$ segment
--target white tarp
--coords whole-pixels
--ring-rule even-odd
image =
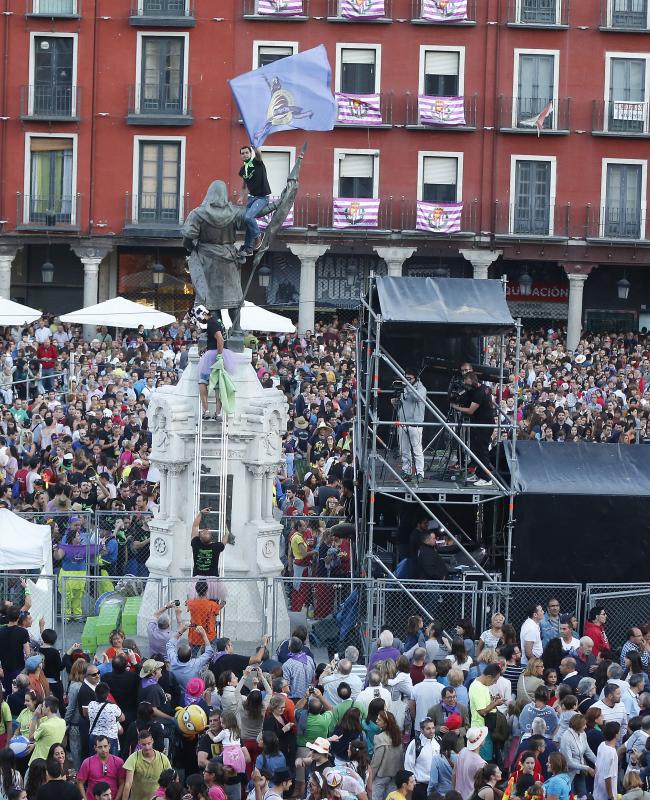
[[[241,310],[240,319],[240,326],[242,330],[247,331],[271,333],[294,333],[296,329],[294,325],[290,319],[253,304],[247,300]],[[232,325],[230,313],[227,309],[223,309],[221,313],[224,325],[228,330]]]
[[[116,297],[104,302],[60,316],[61,321],[79,324],[114,326],[120,328],[136,328],[141,324],[146,329],[153,329],[163,327],[176,321],[174,316],[160,311],[153,307],[137,303],[122,297]]]
[[[19,326],[30,323],[40,318],[43,315],[41,311],[15,302],[5,298],[0,298],[0,325],[7,326]]]

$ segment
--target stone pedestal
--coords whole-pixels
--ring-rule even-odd
[[[473,265],[473,279],[488,279],[489,275],[488,273],[490,265],[498,259],[502,255],[503,251],[499,250],[484,250],[462,249],[458,252]]]

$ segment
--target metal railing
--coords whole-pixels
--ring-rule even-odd
[[[175,228],[182,224],[190,205],[189,192],[183,196],[176,193],[143,193],[135,195],[125,192],[125,226],[157,226],[163,228]]]
[[[328,18],[333,19],[347,20],[341,14],[341,0],[328,0]],[[383,0],[384,4],[384,15],[378,19],[387,20],[392,19],[392,0]],[[358,23],[377,21],[370,18],[364,19],[363,14],[358,17],[355,17],[353,21]]]
[[[632,31],[642,31],[648,29],[648,0],[627,0],[623,3],[618,0],[601,0],[600,13],[600,27],[617,30]]]
[[[542,27],[551,26],[567,26],[569,22],[569,0],[509,0],[508,9],[508,23],[526,26]]]
[[[603,101],[595,100],[593,106],[592,131],[596,133],[610,133],[623,136],[632,135],[647,134],[649,130],[649,112],[650,104],[646,101],[613,100]]]
[[[160,83],[148,84],[141,83],[129,85],[128,113],[129,117],[162,117],[169,116],[187,118],[192,118],[192,87],[187,84],[164,84]]]
[[[485,583],[482,588],[482,604],[480,626],[482,632],[490,627],[491,616],[498,611],[504,614],[506,623],[513,624],[518,632],[528,615],[529,606],[539,603],[546,609],[550,598],[557,598],[560,603],[561,613],[573,613],[580,622],[582,607],[582,585],[578,583],[564,583],[556,584],[515,582],[494,584]]]
[[[337,119],[335,125],[337,127],[361,128],[366,127],[370,128],[379,126],[372,121],[373,119],[372,115],[366,115],[363,111],[363,103],[358,103],[359,109],[353,119],[349,119],[342,118],[343,111],[341,102],[339,99],[339,94],[348,95],[355,98],[355,92],[349,92],[341,91],[337,96]],[[382,92],[376,93],[379,97],[379,109],[382,126],[391,126],[393,123],[393,92]],[[367,116],[371,120],[367,121]]]
[[[17,217],[19,225],[43,228],[75,227],[78,223],[81,194],[71,195],[53,196],[25,195],[17,192]]]
[[[288,13],[287,9],[282,7],[282,0],[278,1],[278,10],[276,14],[259,14],[259,0],[243,0],[243,15],[246,17],[251,17],[263,20],[289,20],[297,18],[309,17],[310,3],[311,0],[302,0],[302,11],[295,13]],[[286,7],[291,8],[292,4]]]
[[[524,237],[553,236],[568,236],[571,229],[571,204],[561,205],[525,202],[516,202],[512,204],[496,200],[494,204],[494,232],[498,235],[507,235]]]
[[[647,224],[647,212],[645,208],[622,208],[611,206],[596,208],[589,206],[587,210],[587,227],[586,236],[593,238],[640,240],[646,237],[645,228]]]
[[[420,110],[419,106],[418,95],[406,92],[406,125],[422,127],[424,130],[435,129],[439,131],[450,130],[450,131],[475,128],[477,123],[477,114],[478,94],[463,97],[463,101],[465,124],[461,126],[438,123],[423,122],[420,117]]]
[[[82,0],[26,0],[26,16],[33,16],[56,17],[76,17],[82,14],[81,8]]]
[[[538,130],[534,120],[539,114],[543,112],[549,101],[547,99],[499,96],[498,111],[498,126],[500,130],[516,130],[525,131],[536,134]],[[544,120],[540,132],[551,131],[570,131],[570,114],[571,98],[554,98],[553,103],[553,109]]]
[[[454,24],[454,20],[436,22],[422,18],[423,11],[423,7],[425,0],[412,0],[411,18],[414,21],[431,24],[449,25]],[[475,23],[476,19],[476,0],[468,0],[467,5],[467,16],[466,20],[460,22],[460,24]]]
[[[615,649],[619,649],[628,638],[627,631],[631,627],[646,623],[650,616],[650,583],[638,584],[596,584],[590,583],[586,585],[585,598],[585,617],[591,608],[599,606],[604,607],[607,613],[607,620],[605,628],[610,645]]]
[[[195,0],[131,0],[131,5],[130,16],[134,17],[150,19],[154,22],[160,18],[167,19],[177,19],[180,21],[185,18],[194,18]]]
[[[22,119],[42,120],[73,121],[78,120],[80,115],[80,106],[81,90],[78,86],[58,85],[40,85],[23,85],[20,92],[21,114]]]

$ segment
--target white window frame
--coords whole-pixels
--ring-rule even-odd
[[[142,43],[143,38],[161,37],[168,38],[184,38],[183,75],[183,100],[182,111],[183,115],[187,114],[189,78],[189,49],[190,41],[189,32],[165,31],[146,31],[137,31],[136,52],[135,79],[134,83],[135,89],[135,114],[141,114],[142,64],[142,54],[143,50]]]
[[[606,23],[608,28],[613,27],[613,6],[614,0],[607,0],[607,21]],[[648,4],[646,15],[646,29],[650,29],[650,4]],[[638,29],[630,28],[629,30],[633,32]],[[643,28],[637,30],[640,32],[644,30]]]
[[[29,198],[31,194],[31,140],[44,138],[65,139],[72,140],[73,148],[71,206],[71,226],[77,225],[77,174],[78,152],[78,134],[61,132],[51,133],[45,133],[27,132],[25,136],[23,203],[23,225],[30,225],[29,212]]]
[[[458,203],[462,202],[463,190],[464,153],[456,151],[418,151],[417,189],[416,199],[422,202],[424,169],[424,160],[429,157],[440,158],[455,158],[457,161],[456,202]]]
[[[46,14],[51,14],[51,12],[40,12],[40,6],[41,0],[31,0],[32,4],[32,14],[36,15],[41,13]],[[73,11],[69,13],[72,15],[77,15],[79,7],[79,0],[73,0]],[[55,17],[58,15],[54,14],[53,16]],[[68,16],[67,14],[60,16]],[[142,2],[142,0],[139,1]]]
[[[531,155],[511,154],[510,158],[509,215],[508,229],[511,235],[514,228],[514,213],[516,193],[516,165],[518,161],[543,161],[550,162],[551,167],[549,202],[550,206],[549,213],[549,236],[554,236],[554,215],[553,211],[556,200],[556,180],[557,160],[556,156]]]
[[[289,169],[291,170],[295,164],[296,154],[296,150],[295,146],[269,146],[265,145],[259,148],[263,158],[266,153],[287,153],[289,156]]]
[[[647,171],[648,161],[644,159],[618,158],[603,157],[601,161],[601,196],[599,230],[599,237],[602,238],[604,234],[605,217],[607,200],[607,167],[611,164],[620,164],[638,166],[642,167],[641,175],[642,181],[641,185],[640,212],[640,238],[645,240],[646,226],[647,198]]]
[[[138,0],[138,5],[137,12],[138,16],[144,16],[144,0]],[[190,7],[190,0],[185,0],[185,13],[186,17],[189,13]],[[152,20],[156,18],[152,16]]]
[[[133,139],[133,163],[132,186],[132,199],[131,220],[138,220],[138,204],[140,169],[140,146],[142,142],[163,142],[180,143],[179,188],[179,224],[183,223],[188,210],[184,208],[185,198],[186,143],[186,136],[135,135]]]
[[[521,12],[522,4],[523,0],[516,0],[516,24],[528,25],[545,24],[543,23],[526,23],[522,22],[521,17]],[[555,0],[556,4],[556,21],[555,25],[561,24],[562,4],[563,0]]]
[[[559,101],[560,50],[546,49],[520,48],[514,48],[513,82],[511,118],[511,123],[512,129],[517,129],[517,112],[518,92],[520,65],[520,55],[549,55],[554,57],[553,82],[553,112],[551,116],[551,130],[558,130]],[[534,127],[529,130],[534,131]]]
[[[34,93],[31,89],[35,84],[35,42],[37,38],[73,38],[73,64],[72,68],[73,72],[72,88],[71,117],[77,116],[77,89],[78,67],[78,33],[39,31],[30,31],[29,67],[28,111],[29,116],[33,116],[34,102]]]
[[[610,92],[611,80],[611,61],[614,59],[622,59],[627,60],[636,59],[645,61],[645,74],[644,97],[643,101],[646,105],[646,109],[643,132],[647,133],[649,129],[650,107],[650,53],[628,52],[622,52],[606,51],[605,56],[604,104],[604,115],[603,113],[604,130],[609,132],[609,115],[607,112]],[[650,2],[648,6],[650,11]]]
[[[284,47],[293,49],[291,55],[296,55],[299,51],[299,43],[295,41],[258,40],[253,40],[252,59],[252,69],[259,69],[259,51],[261,47]]]
[[[338,148],[334,148],[333,190],[333,198],[336,199],[340,196],[338,190],[339,185],[340,165],[343,156],[352,155],[367,155],[373,157],[373,197],[370,199],[379,199],[379,159],[380,151],[376,149]]]
[[[382,44],[354,43],[342,43],[336,42],[336,49],[335,87],[334,91],[338,94],[341,90],[342,60],[342,51],[350,49],[371,50],[375,51],[375,94],[380,94],[381,90],[381,62]]]
[[[420,45],[419,62],[419,67],[418,90],[419,95],[424,94],[425,71],[426,52],[439,51],[455,52],[459,54],[458,79],[458,96],[464,97],[465,61],[465,46],[457,46],[430,44],[425,45]]]

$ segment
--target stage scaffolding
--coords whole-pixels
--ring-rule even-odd
[[[505,524],[497,532],[497,514],[493,513],[492,532],[479,531],[483,542],[490,538],[494,555],[498,536],[502,536],[500,549],[503,555],[505,583],[510,583],[512,560],[512,535],[514,524],[514,471],[499,472],[506,459],[496,446],[496,469],[489,464],[482,464],[472,448],[471,431],[478,426],[466,417],[461,431],[440,406],[441,396],[448,397],[446,392],[427,390],[426,404],[427,414],[421,427],[442,433],[458,452],[459,463],[479,465],[490,473],[493,484],[483,487],[433,476],[419,482],[406,482],[401,476],[399,467],[387,445],[386,432],[400,425],[395,419],[388,419],[380,412],[380,397],[395,392],[380,385],[380,372],[394,380],[406,381],[405,368],[382,342],[382,328],[391,323],[382,317],[382,309],[379,302],[378,281],[407,281],[415,280],[430,281],[436,279],[378,278],[373,275],[369,281],[367,294],[361,301],[361,314],[356,343],[358,385],[355,439],[360,469],[361,523],[358,527],[360,559],[364,552],[367,574],[372,576],[374,565],[393,578],[393,574],[375,553],[376,499],[383,495],[401,503],[414,503],[441,526],[475,569],[471,573],[498,590],[499,576],[490,572],[469,552],[464,543],[476,539],[451,519],[448,506],[468,504],[475,508],[477,525],[484,526],[483,511],[487,504],[505,503],[508,510]],[[496,333],[499,379],[489,379],[498,389],[498,397],[503,397],[507,335],[516,336],[514,373],[519,376],[521,364],[521,320],[511,320],[510,327]],[[512,421],[501,411],[496,401],[497,419],[493,427],[497,429],[497,444],[504,435],[512,442],[512,459],[516,460],[518,398],[515,392]],[[413,319],[412,324],[426,336],[426,323]],[[482,335],[480,322],[468,318],[471,327]],[[484,336],[494,335],[495,325],[485,324]],[[505,275],[501,282],[505,306]],[[391,290],[399,292],[400,284],[394,283]],[[487,281],[465,281],[486,286]]]

